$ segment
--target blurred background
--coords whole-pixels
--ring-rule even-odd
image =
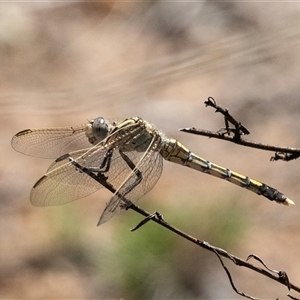
[[[224,126],[222,117],[202,103],[211,95],[248,128],[252,134],[247,139],[279,146],[299,147],[300,109],[300,3],[216,2],[212,1],[190,2],[149,1],[145,2],[82,2],[47,1],[49,2],[0,3],[0,120],[1,124],[0,205],[0,298],[133,299],[225,299],[238,298],[231,288],[226,275],[215,256],[151,222],[134,233],[129,232],[142,218],[132,211],[122,212],[100,227],[96,227],[100,215],[111,195],[108,191],[102,190],[88,197],[63,206],[41,208],[30,206],[29,197],[32,186],[45,172],[52,161],[25,156],[14,151],[9,144],[12,136],[22,129],[77,125],[98,116],[120,120],[127,117],[139,116],[154,124],[168,136],[178,139],[191,150],[202,157],[273,186],[295,201],[295,208],[278,205],[230,183],[165,161],[163,174],[154,189],[137,203],[149,212],[160,211],[166,220],[186,232],[243,258],[252,253],[259,255],[272,269],[285,270],[293,283],[300,285],[299,250],[300,211],[298,162],[270,162],[271,153],[180,132],[179,128],[192,126],[214,131]],[[228,261],[236,287],[253,296],[264,298],[285,298],[288,291],[285,287],[250,271],[235,267]]]

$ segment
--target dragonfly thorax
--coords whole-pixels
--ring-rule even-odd
[[[135,151],[138,152],[144,152],[148,149],[157,133],[157,130],[151,124],[144,120],[138,117],[134,117],[127,119],[117,125],[116,130],[116,139],[119,139],[123,141],[120,148],[125,152]],[[113,129],[110,133],[114,131]]]
[[[108,124],[106,122],[104,118],[100,117],[99,117],[89,121],[91,122],[86,125],[86,135],[88,138],[90,143],[94,145],[95,145],[106,138],[108,136],[109,130]]]
[[[143,132],[143,133],[134,137],[129,141],[126,144],[122,145],[122,150],[125,151],[130,151],[145,152],[148,148],[153,138],[153,135],[152,135],[147,132]]]

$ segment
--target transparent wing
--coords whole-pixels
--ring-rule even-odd
[[[97,149],[91,156],[90,154],[86,160],[82,158],[83,151],[77,151],[63,156],[54,162],[50,167],[48,171],[33,187],[30,195],[31,203],[36,206],[61,205],[82,198],[91,194],[104,187],[91,177],[77,169],[69,160],[69,157],[75,158],[78,163],[83,167],[92,168],[98,168],[100,167],[107,152],[107,149]],[[117,181],[118,175],[122,177],[123,170],[118,174],[115,169],[119,166],[121,169],[123,160],[117,151],[113,151],[110,167],[110,169],[103,174],[109,178],[106,180],[114,182]]]
[[[51,164],[47,170],[47,174],[48,173],[57,168],[61,167],[61,166],[66,164],[70,162],[69,158],[71,157],[74,159],[76,159],[85,154],[90,149],[82,149],[80,150],[74,151],[63,155],[58,158]]]
[[[135,165],[137,170],[141,173],[142,179],[140,183],[135,186],[137,178],[137,173],[132,170],[122,183],[107,205],[100,218],[98,225],[102,224],[109,220],[115,213],[121,209],[122,199],[118,195],[126,196],[124,197],[132,202],[136,202],[140,198],[148,192],[154,187],[161,175],[163,166],[163,161],[162,157],[159,152],[160,146],[160,137],[154,135],[153,139],[146,152],[142,154],[136,151],[131,151],[126,154],[129,158]],[[135,188],[131,189],[132,185]]]
[[[94,175],[103,174],[108,182],[115,186],[119,186],[129,174],[131,170],[122,159],[118,150],[131,136],[131,132],[122,133],[122,138],[118,138],[119,131],[117,130],[93,147],[87,149],[83,149],[67,154],[62,155],[52,163],[47,172],[34,186],[31,191],[31,195],[30,199],[32,204],[38,206],[59,205],[67,203],[86,196],[94,192],[103,187],[103,186],[88,175],[80,170],[70,161],[70,157],[76,160],[76,163],[83,167],[93,171]],[[110,161],[105,164],[104,163],[109,152],[110,154]]]
[[[93,179],[99,177],[106,187],[111,186],[116,192],[106,207],[101,218],[100,223],[107,221],[116,211],[120,209],[121,200],[125,198],[134,202],[154,187],[162,172],[162,158],[159,152],[161,145],[161,137],[157,134],[149,134],[149,127],[143,126],[134,119],[127,119],[120,123],[110,135],[96,145],[90,148],[78,150],[63,155],[56,159],[49,168],[47,173],[33,186],[31,193],[31,203],[36,206],[59,205],[67,203],[86,196],[100,189],[104,185]],[[93,173],[94,178],[85,173],[82,168]],[[143,146],[148,144],[149,145],[146,150]],[[26,135],[26,132],[19,135]],[[151,140],[147,141],[151,135]],[[70,161],[71,156],[74,161]]]
[[[36,157],[45,158],[56,158],[66,153],[77,150],[82,149],[89,148],[93,146],[89,141],[85,134],[86,129],[85,124],[74,127],[66,127],[42,129],[30,129],[24,130],[18,133],[12,138],[11,145],[15,150],[24,154]]]
[[[102,187],[102,186],[93,179],[84,173],[78,171],[71,163],[67,163],[59,168],[57,168],[50,172],[45,174],[34,186],[31,191],[30,198],[31,203],[36,206],[40,206],[59,205],[67,203],[86,196],[90,194],[95,192]]]
[[[122,158],[117,147],[112,149],[111,159],[107,170],[105,171],[106,165],[100,168],[108,152],[108,148],[102,145],[106,144],[103,142],[92,148],[87,150],[79,150],[62,156],[52,163],[47,172],[34,186],[31,191],[30,199],[32,204],[36,206],[62,205],[87,196],[104,187],[101,184],[85,173],[79,170],[69,161],[69,157],[73,157],[80,166],[93,170],[94,174],[99,174],[97,172],[106,171],[102,173],[107,178],[107,182],[117,189],[128,176],[131,170],[127,163]],[[132,162],[137,163],[140,159],[143,153],[133,151],[131,156]]]

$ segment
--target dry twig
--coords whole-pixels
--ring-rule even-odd
[[[242,259],[229,253],[225,250],[211,245],[208,242],[200,240],[186,233],[172,225],[166,222],[161,214],[157,212],[151,214],[134,204],[123,196],[119,194],[113,186],[107,182],[106,177],[100,172],[96,174],[87,168],[83,167],[70,157],[70,160],[76,168],[90,176],[113,193],[116,193],[122,200],[122,208],[126,210],[130,209],[146,217],[130,231],[134,231],[146,224],[150,220],[162,226],[178,235],[202,248],[203,248],[216,254],[220,261],[228,277],[233,290],[238,294],[249,299],[255,300],[258,299],[238,290],[235,286],[231,275],[224,263],[221,257],[224,257],[232,261],[235,265],[247,268],[259,273],[284,285],[287,286],[288,290],[294,290],[300,293],[300,288],[289,281],[285,271],[280,271],[278,272],[270,269],[266,265],[259,257],[253,254],[249,255],[247,259],[254,258],[263,263],[267,270],[257,267]]]
[[[209,131],[207,130],[197,129],[194,127],[190,127],[179,129],[181,131],[193,134],[198,135],[206,136],[211,138],[215,138],[235,143],[241,145],[254,148],[275,152],[274,156],[272,156],[270,160],[275,161],[279,160],[288,161],[298,158],[300,155],[300,148],[282,147],[274,146],[247,140],[240,137],[244,134],[250,134],[249,130],[245,127],[233,117],[229,113],[228,109],[224,109],[217,105],[215,100],[210,96],[207,101],[204,102],[206,106],[209,106],[215,108],[216,112],[223,113],[225,120],[225,128],[222,128],[216,132]],[[230,128],[229,123],[233,124],[235,128]],[[234,133],[233,137],[230,136],[230,133]]]
[[[251,254],[244,260],[229,253],[225,250],[211,245],[205,241],[200,240],[186,233],[166,222],[161,214],[157,212],[151,214],[137,206],[120,194],[116,190],[107,180],[104,174],[100,172],[92,172],[87,168],[83,167],[70,157],[70,161],[81,171],[92,177],[95,180],[112,192],[120,197],[122,201],[122,209],[130,209],[146,217],[130,231],[134,231],[146,224],[147,222],[152,221],[162,226],[178,235],[202,248],[212,252],[217,256],[221,264],[227,275],[233,290],[238,294],[249,299],[256,300],[258,299],[243,292],[236,288],[230,272],[224,263],[222,257],[226,258],[233,262],[235,265],[247,268],[278,282],[286,286],[289,290],[293,290],[300,293],[300,288],[292,283],[290,281],[285,271],[277,271],[268,267],[264,261],[255,254]],[[200,130],[193,128],[180,129],[182,131],[217,138],[240,144],[246,146],[283,153],[282,156],[275,154],[274,160],[282,159],[288,155],[287,153],[291,154],[291,157],[296,158],[296,152],[300,157],[300,149],[281,147],[276,147],[259,143],[251,142],[242,139],[241,135],[247,134],[251,133],[244,126],[229,114],[228,110],[224,109],[217,105],[213,98],[210,97],[205,103],[208,106],[214,107],[216,111],[222,113],[225,119],[225,128],[215,133],[208,131]],[[254,259],[258,261],[263,265],[265,269],[256,266],[248,262],[250,259]],[[298,300],[295,297],[288,294],[291,299]],[[229,127],[229,123],[234,125],[234,129]],[[230,137],[231,132],[234,136]]]

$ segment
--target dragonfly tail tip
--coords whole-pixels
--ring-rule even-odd
[[[294,205],[295,205],[294,201],[290,200],[292,199],[286,198],[284,202],[280,202],[283,204],[287,206]]]
[[[294,201],[293,201],[290,199],[288,197],[286,201],[288,202],[288,205],[295,205]]]

